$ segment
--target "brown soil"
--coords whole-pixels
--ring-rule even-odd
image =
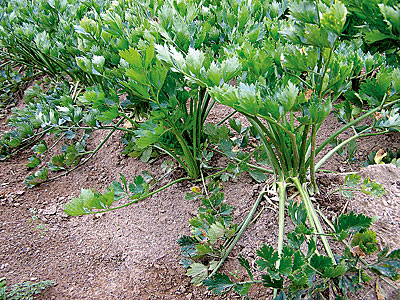
[[[184,200],[185,193],[189,191],[193,183],[185,182],[132,206],[100,216],[68,217],[62,212],[62,206],[72,198],[78,196],[81,188],[93,188],[101,191],[122,173],[129,181],[146,169],[155,174],[159,173],[162,159],[146,165],[137,159],[125,157],[120,154],[122,146],[119,136],[115,135],[107,142],[94,159],[67,176],[28,190],[21,182],[30,173],[25,166],[30,153],[25,152],[0,165],[0,277],[6,277],[9,285],[24,281],[55,280],[57,284],[40,295],[38,299],[236,299],[236,295],[213,296],[203,287],[193,287],[180,264],[181,254],[176,241],[182,234],[190,234],[188,221],[196,212],[199,202]],[[397,249],[400,242],[400,170],[392,165],[379,165],[362,169],[361,174],[379,182],[386,188],[387,194],[378,200],[363,194],[357,194],[355,198],[349,201],[338,196],[328,196],[329,191],[336,189],[343,180],[343,176],[324,174],[319,176],[321,194],[317,199],[323,211],[331,218],[341,212],[344,207],[372,216],[376,215],[380,217],[375,226],[382,244],[388,243]],[[231,258],[225,264],[224,269],[228,271],[242,270],[234,258],[239,253],[252,260],[256,257],[255,250],[264,243],[276,245],[277,221],[277,209],[265,200],[261,206],[265,208],[257,220],[247,230],[236,246]],[[249,175],[243,174],[237,179],[224,184],[227,203],[235,206],[234,218],[237,223],[243,219],[255,200],[262,185],[255,183]],[[364,160],[367,152],[381,148],[399,149],[399,134],[393,134],[388,136],[359,141],[358,160]],[[341,172],[349,170],[349,166],[343,163],[343,159],[335,155],[325,168]],[[254,286],[250,293],[250,299],[270,299],[271,292],[260,286]],[[320,138],[325,138],[339,125],[330,117],[322,129]],[[375,283],[354,299],[376,299]],[[395,299],[396,293],[394,288],[381,281],[387,299]],[[211,118],[218,119],[228,114],[224,108],[218,107]],[[89,145],[97,144],[106,133],[95,134],[90,138]],[[40,220],[32,222],[32,208]],[[5,130],[5,118],[2,118],[0,129]],[[179,174],[172,174],[163,181],[167,182]]]

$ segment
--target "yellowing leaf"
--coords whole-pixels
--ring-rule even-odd
[[[201,193],[201,189],[197,186],[193,186],[195,187],[192,187],[191,191],[194,193],[199,194]]]
[[[374,161],[376,164],[380,164],[382,162],[383,158],[385,158],[387,156],[387,152],[383,149],[379,149],[374,158]]]

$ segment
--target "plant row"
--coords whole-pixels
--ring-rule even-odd
[[[319,214],[311,198],[318,192],[316,174],[335,153],[347,152],[349,159],[355,155],[357,139],[399,131],[400,73],[399,54],[400,8],[395,1],[327,1],[290,0],[286,1],[165,1],[72,1],[13,0],[8,2],[0,1],[0,34],[1,54],[4,61],[37,71],[47,79],[24,92],[25,109],[15,109],[8,121],[11,130],[3,133],[0,142],[0,157],[4,161],[27,147],[33,152],[26,167],[35,171],[24,180],[31,187],[67,174],[92,159],[113,134],[122,131],[123,154],[149,161],[163,154],[168,155],[187,175],[162,185],[172,168],[166,165],[166,174],[156,179],[147,172],[134,178],[130,184],[124,176],[100,193],[87,188],[65,206],[65,213],[72,215],[92,214],[122,208],[147,198],[183,180],[201,181],[205,192],[215,180],[226,181],[246,171],[258,182],[264,182],[271,175],[274,183],[267,189],[276,191],[279,207],[277,249],[265,245],[257,252],[261,259],[257,263],[261,271],[268,271],[261,279],[265,286],[274,288],[277,299],[324,298],[328,289],[340,299],[355,290],[347,283],[367,281],[364,273],[370,270],[393,279],[398,278],[399,252],[381,252],[377,263],[356,269],[362,255],[375,253],[376,235],[370,228],[373,219],[351,213],[339,216],[333,225]],[[204,283],[217,293],[232,289],[245,296],[251,283],[235,283],[217,271],[250,223],[265,192],[262,192],[241,225],[231,225],[230,208],[215,185],[204,199],[197,190],[187,197],[202,200],[199,218],[192,222],[195,236],[182,238],[179,243],[186,249],[185,265],[196,284]],[[331,136],[317,144],[318,133],[329,114],[336,116],[340,126]],[[208,123],[208,117],[217,104],[231,109],[216,123]],[[93,132],[106,129],[107,136],[91,150],[87,146],[87,140]],[[370,194],[383,194],[378,184],[365,179],[361,190]],[[328,238],[347,243],[344,255],[333,254]],[[207,266],[197,260],[216,250],[220,260]],[[293,186],[303,200],[298,204],[288,201],[288,186]],[[285,232],[285,215],[289,215],[296,227],[294,232]],[[231,161],[225,166],[215,164],[212,157],[224,155]],[[240,258],[252,282],[254,277],[247,260]],[[247,119],[249,126],[245,126],[233,117],[239,113]],[[221,238],[227,239],[215,250],[211,245]],[[346,180],[351,189],[359,177]],[[304,243],[309,249],[307,254],[302,252]],[[353,254],[355,247],[362,249],[360,253]],[[341,139],[344,132],[349,133],[345,139]],[[348,272],[357,274],[350,278]]]

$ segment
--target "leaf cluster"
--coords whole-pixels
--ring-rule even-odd
[[[352,293],[361,288],[361,284],[370,280],[371,272],[394,279],[399,275],[400,270],[399,259],[397,250],[390,253],[385,249],[378,254],[378,258],[374,263],[366,264],[360,264],[360,257],[373,254],[378,250],[376,233],[369,229],[372,223],[372,219],[360,214],[356,216],[352,211],[348,214],[339,216],[334,223],[334,229],[330,235],[337,240],[349,239],[351,242],[341,255],[335,255],[335,262],[329,257],[319,253],[313,234],[313,230],[306,225],[306,211],[303,204],[291,202],[288,208],[288,212],[295,227],[293,231],[287,233],[287,242],[283,247],[281,256],[272,246],[264,244],[257,252],[256,264],[259,270],[263,272],[261,281],[264,286],[273,288],[281,291],[275,299],[323,299],[324,293],[330,289],[336,296],[345,299]],[[240,294],[245,288],[247,294],[249,286],[255,282],[250,262],[241,256],[238,261],[247,271],[251,280],[247,282],[236,283],[226,275],[218,274],[202,282],[217,295],[233,289]]]
[[[202,195],[201,191],[195,190],[198,199],[201,199],[202,206],[199,207],[197,215],[189,221],[191,228],[191,236],[184,235],[178,241],[183,256],[182,263],[187,270],[187,275],[192,277],[192,282],[196,285],[202,284],[202,282],[216,266],[218,258],[223,256],[228,242],[236,233],[238,228],[238,224],[232,224],[232,215],[233,207],[224,202],[224,195],[217,183],[211,183],[212,185],[208,195]],[[193,193],[189,197],[193,200]]]
[[[28,281],[16,284],[9,288],[6,283],[6,279],[1,277],[0,282],[0,299],[3,300],[33,300],[35,296],[39,294],[44,290],[49,287],[53,286],[56,283],[53,281],[48,280],[35,283]]]

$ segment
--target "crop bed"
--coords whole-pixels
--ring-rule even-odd
[[[400,57],[399,53],[400,7],[394,1],[246,1],[223,0],[217,4],[207,1],[88,1],[0,0],[1,121],[0,154],[1,165],[0,216],[0,299],[32,299],[34,293],[41,299],[331,299],[394,299],[398,297],[400,270],[399,227],[400,167]]]

